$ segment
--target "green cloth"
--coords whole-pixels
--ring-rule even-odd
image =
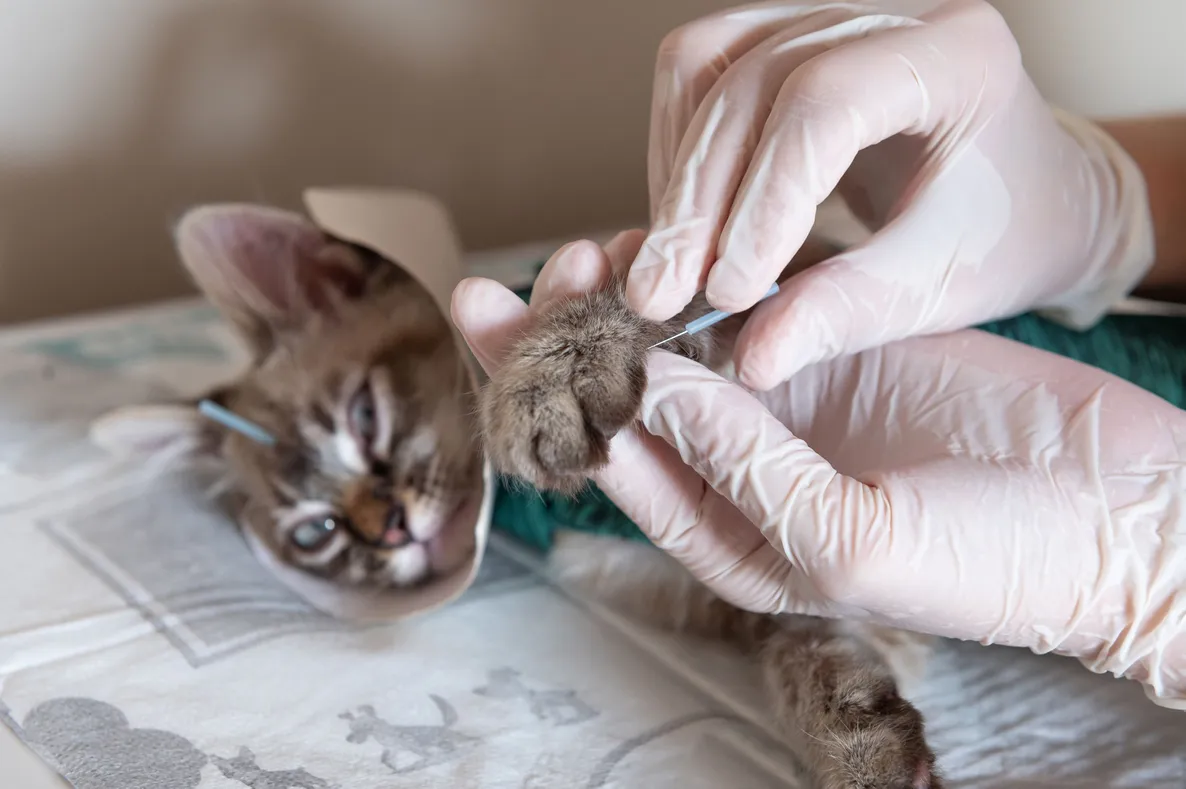
[[[1016,318],[994,322],[978,327],[985,331],[1090,364],[1131,382],[1159,396],[1180,408],[1186,407],[1186,382],[1182,379],[1186,366],[1186,320],[1162,317],[1111,316],[1085,332],[1073,331],[1031,313]],[[556,528],[611,534],[645,540],[635,525],[594,486],[575,498],[534,490],[502,481],[496,498],[493,516],[493,527],[541,550],[548,550]],[[518,293],[525,301],[530,290]]]

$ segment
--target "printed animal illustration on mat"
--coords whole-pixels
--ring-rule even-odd
[[[451,761],[467,747],[477,743],[479,739],[453,730],[459,718],[453,707],[444,699],[435,695],[429,695],[441,714],[441,725],[401,725],[391,723],[379,717],[372,705],[362,705],[357,708],[357,713],[345,712],[338,716],[349,722],[350,732],[346,738],[349,743],[362,744],[372,738],[384,749],[380,761],[394,773],[401,774],[413,772]]]
[[[29,712],[23,722],[24,736],[78,789],[194,789],[201,784],[201,772],[208,758],[184,737],[165,731],[131,727],[127,718],[120,710],[105,702],[84,698],[61,698],[42,703]]]
[[[209,760],[227,777],[253,789],[335,789],[331,784],[311,774],[303,768],[287,770],[269,770],[261,768],[257,763],[255,754],[248,747],[241,747],[236,757],[228,758],[211,755]]]
[[[473,691],[477,695],[494,699],[516,699],[526,701],[532,714],[538,719],[559,726],[579,724],[596,717],[599,713],[580,698],[575,690],[538,690],[528,687],[521,679],[521,673],[511,668],[504,667],[488,671],[488,684]]]

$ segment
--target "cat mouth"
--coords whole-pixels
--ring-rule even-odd
[[[473,556],[474,548],[474,531],[472,518],[475,514],[472,506],[474,499],[472,495],[462,497],[446,516],[442,518],[440,526],[433,535],[421,543],[427,549],[432,577],[440,577],[451,572]]]
[[[366,579],[362,583],[402,589],[411,589],[421,587],[450,574],[472,557],[474,550],[474,531],[472,522],[474,498],[471,494],[462,497],[441,516],[417,529],[398,533],[396,542],[390,545],[382,543],[375,545],[368,563]],[[419,531],[418,538],[412,531]]]
[[[400,547],[408,542],[408,538],[406,534],[396,530],[389,530],[384,533],[380,539],[380,547],[392,549]]]
[[[442,535],[464,525],[458,523],[462,513],[471,502],[471,495],[461,495],[453,502],[438,509],[439,504],[430,508],[413,509],[408,515],[408,520],[403,531],[408,544],[428,544]],[[382,546],[399,548],[398,544],[394,546]]]

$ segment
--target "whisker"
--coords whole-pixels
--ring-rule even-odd
[[[810,738],[822,744],[827,745],[828,743],[824,740],[817,736],[800,727],[800,731],[805,735]]]

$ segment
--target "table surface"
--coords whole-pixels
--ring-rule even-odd
[[[27,748],[23,745],[13,732],[6,727],[0,726],[0,784],[21,789],[67,789],[70,785],[58,776]]]

